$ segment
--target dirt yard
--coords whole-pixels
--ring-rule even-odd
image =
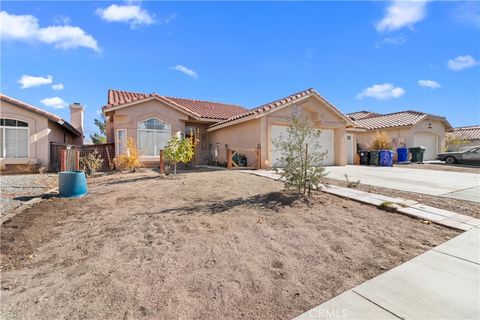
[[[1,243],[1,306],[3,319],[282,319],[289,319],[455,236],[458,232],[404,216],[379,210],[374,207],[319,193],[308,204],[282,192],[283,185],[279,182],[239,172],[216,171],[184,173],[177,179],[159,179],[155,173],[118,174],[93,179],[89,182],[90,194],[80,199],[50,198],[19,214],[2,226]]]
[[[476,202],[458,199],[427,195],[411,192],[403,191],[365,184],[362,183],[356,187],[356,189],[367,192],[374,193],[391,197],[397,197],[416,201],[423,204],[442,209],[447,210],[466,215],[476,218],[480,218],[480,204]],[[328,184],[344,187],[348,187],[346,181],[326,178]]]

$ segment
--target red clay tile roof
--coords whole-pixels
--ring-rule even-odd
[[[347,116],[353,120],[357,120],[362,119],[367,117],[379,115],[378,113],[367,111],[363,110],[365,111],[361,111],[350,113],[348,113]]]
[[[48,112],[26,103],[0,93],[0,100],[17,106],[38,114],[45,117],[50,120],[59,124],[77,136],[83,136],[80,132],[74,128],[66,121],[54,114]]]
[[[445,118],[421,112],[408,110],[410,111],[404,111],[386,114],[371,114],[363,118],[354,121],[358,126],[369,130],[382,129],[394,127],[412,126],[429,117],[441,118],[448,129],[452,129],[449,123]]]
[[[233,116],[223,121],[210,125],[209,128],[212,128],[235,120],[250,116],[255,115],[261,114],[280,107],[310,95],[312,94],[316,94],[326,101],[330,105],[338,112],[346,117],[345,115],[334,106],[318,94],[313,88],[309,88],[309,89],[302,91],[260,106],[256,108],[248,110],[242,113]]]
[[[480,138],[480,125],[473,125],[475,126],[470,126],[460,127],[454,128],[454,131],[446,135],[449,136],[453,136],[456,138],[463,140],[479,140]]]
[[[182,98],[162,96],[155,93],[148,94],[115,90],[108,90],[108,104],[102,108],[107,109],[112,107],[145,99],[154,97],[165,100],[185,111],[194,115],[195,117],[222,120],[226,119],[234,115],[244,112],[246,109],[237,105],[215,102]]]

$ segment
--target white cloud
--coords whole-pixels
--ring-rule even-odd
[[[405,37],[401,36],[396,36],[398,37],[388,37],[384,38],[382,42],[383,44],[396,45],[401,45],[405,43],[406,41]]]
[[[103,9],[97,9],[96,12],[101,18],[109,22],[120,22],[129,23],[132,28],[135,28],[144,25],[149,25],[155,22],[154,16],[144,9],[137,5],[131,4],[121,5],[113,4]],[[168,19],[169,22],[175,17]]]
[[[49,107],[51,107],[55,109],[59,109],[66,108],[68,104],[62,99],[59,97],[52,97],[50,98],[45,98],[41,100],[41,103],[46,106]]]
[[[468,1],[466,2],[462,2],[453,10],[451,14],[455,22],[471,25],[475,27],[480,28],[480,4],[476,1]]]
[[[473,67],[479,64],[479,62],[469,55],[464,55],[466,56],[459,56],[453,59],[448,60],[447,64],[448,68],[454,71],[458,71],[472,67]]]
[[[405,1],[399,0],[395,0],[387,7],[385,15],[375,26],[378,32],[392,31],[404,28],[405,27],[413,27],[415,23],[423,20],[426,14],[426,5],[428,1],[424,0]]]
[[[53,80],[53,79],[51,75],[47,75],[46,77],[25,75],[21,75],[23,76],[17,81],[21,86],[22,89],[44,85],[52,84]]]
[[[199,77],[197,73],[193,70],[189,68],[182,65],[176,65],[176,66],[171,68],[172,70],[176,70],[181,72],[195,79],[198,79]]]
[[[64,84],[62,83],[57,83],[59,84],[54,84],[51,86],[53,90],[63,90],[64,88]]]
[[[388,100],[395,98],[398,98],[405,94],[406,91],[402,88],[396,87],[392,84],[388,83],[381,84],[376,84],[363,90],[357,95],[357,99],[362,99],[366,97],[374,98],[381,101]]]
[[[441,86],[441,84],[436,81],[432,80],[418,80],[418,84],[419,86],[433,89],[440,88]]]
[[[49,26],[43,28],[39,26],[37,18],[31,15],[12,15],[4,11],[0,11],[0,35],[3,40],[11,40],[36,41],[54,45],[55,49],[71,49],[79,47],[89,48],[95,51],[100,51],[97,41],[91,35],[87,34],[80,27],[66,25],[58,26]]]

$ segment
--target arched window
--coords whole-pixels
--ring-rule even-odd
[[[152,119],[145,120],[138,123],[138,147],[142,154],[146,156],[159,156],[160,151],[166,146],[171,137],[171,129],[169,124],[161,121],[155,118],[150,118]]]
[[[26,122],[14,119],[0,118],[0,158],[28,158],[29,144],[29,124]]]

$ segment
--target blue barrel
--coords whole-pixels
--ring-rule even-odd
[[[402,148],[397,148],[398,162],[400,163],[409,161],[408,160],[408,148],[404,147],[400,147]]]
[[[389,150],[380,150],[380,154],[379,165],[382,166],[393,166],[393,155],[394,155],[393,151]]]
[[[84,171],[64,171],[58,173],[59,183],[59,196],[62,197],[75,198],[85,196],[88,192],[87,185],[86,176]]]

